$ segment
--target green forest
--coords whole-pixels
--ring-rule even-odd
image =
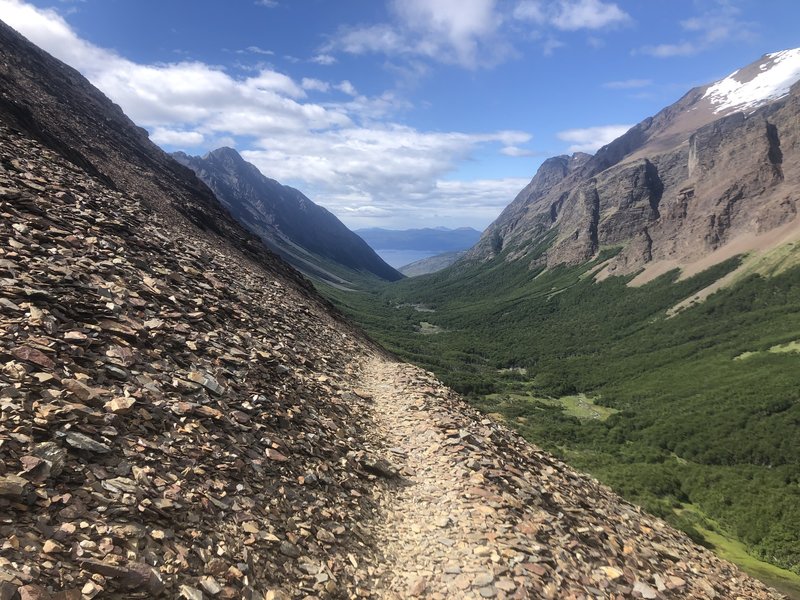
[[[374,339],[399,357],[429,369],[480,409],[505,421],[532,441],[613,487],[622,495],[686,531],[699,543],[710,543],[711,531],[742,543],[751,556],[791,571],[787,587],[800,592],[800,423],[800,346],[792,344],[800,340],[800,267],[766,278],[755,274],[670,317],[668,310],[739,266],[735,258],[693,277],[680,281],[676,270],[640,287],[628,287],[629,277],[612,277],[598,283],[592,275],[614,250],[583,266],[545,270],[534,263],[550,241],[546,239],[523,260],[508,263],[502,255],[485,264],[458,264],[439,273],[351,292],[326,288],[322,290],[340,309],[360,323]]]

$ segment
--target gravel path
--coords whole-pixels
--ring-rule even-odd
[[[387,598],[405,598],[411,596],[423,596],[427,598],[484,598],[501,597],[518,586],[509,576],[493,542],[508,526],[497,519],[497,511],[469,490],[482,483],[483,478],[465,466],[456,448],[459,444],[458,429],[443,428],[440,419],[432,418],[427,404],[434,390],[416,385],[419,371],[409,366],[376,359],[369,364],[366,392],[374,398],[376,415],[388,447],[387,458],[401,470],[401,477],[388,488],[385,500],[393,507],[379,533],[389,564],[403,566],[384,575]]]
[[[380,482],[375,492],[380,514],[374,523],[377,546],[384,554],[372,563],[371,597],[388,599],[419,598],[433,599],[524,598],[581,600],[590,598],[699,599],[743,598],[768,599],[781,597],[667,525],[617,497],[611,490],[524,441],[519,435],[468,407],[460,397],[421,369],[376,356],[366,361],[357,394],[373,404],[375,428],[371,435],[377,458],[373,471]]]

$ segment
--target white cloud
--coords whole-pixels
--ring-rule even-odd
[[[165,145],[187,148],[192,148],[201,146],[205,141],[203,134],[195,131],[181,131],[160,127],[155,127],[150,136],[155,143]]]
[[[362,54],[372,52],[391,54],[411,51],[403,37],[395,29],[388,25],[380,24],[366,27],[344,28],[335,39],[325,48],[341,50],[351,54]]]
[[[344,80],[339,84],[333,87],[338,90],[348,95],[353,96],[358,96],[358,92],[352,83],[348,80]]]
[[[651,86],[654,82],[649,79],[628,79],[626,80],[612,81],[604,83],[602,87],[609,89],[637,89]]]
[[[150,65],[137,63],[81,40],[57,12],[37,9],[18,0],[0,0],[0,17],[48,51],[81,71],[139,124],[149,129],[153,140],[171,149],[188,148],[204,151],[220,145],[236,146],[268,176],[296,185],[312,198],[342,215],[389,219],[400,212],[412,225],[430,217],[429,207],[434,206],[444,215],[463,219],[467,208],[487,224],[526,182],[504,180],[475,183],[442,182],[481,147],[515,148],[527,143],[532,137],[525,132],[505,131],[483,133],[427,132],[390,122],[393,114],[408,107],[408,103],[390,91],[374,96],[360,95],[351,81],[340,82],[336,87],[350,96],[341,102],[317,103],[307,100],[307,91],[329,91],[334,86],[319,79],[305,78],[298,80],[265,66],[249,77],[232,75],[221,68],[194,61]],[[453,32],[468,32],[472,26],[453,24]]]
[[[253,45],[248,47],[244,50],[254,54],[267,55],[274,55],[274,51],[261,48],[258,46]],[[243,51],[238,51],[241,52]]]
[[[311,62],[325,66],[328,66],[336,63],[337,59],[333,56],[325,53],[316,55],[310,59]]]
[[[484,134],[471,134],[456,132],[422,132],[410,127],[394,124],[386,124],[381,126],[332,129],[312,135],[290,133],[278,137],[262,139],[255,143],[256,148],[242,153],[270,176],[279,179],[299,179],[324,188],[329,195],[337,188],[362,191],[372,198],[397,199],[406,193],[417,193],[432,189],[436,181],[452,170],[458,162],[468,158],[477,147],[487,144],[500,144],[506,146],[528,142],[531,136],[523,132],[506,131]]]
[[[741,18],[741,9],[729,0],[713,0],[710,8],[699,14],[680,22],[681,28],[688,34],[687,39],[683,39],[677,42],[643,46],[636,52],[661,58],[682,57],[695,55],[723,43],[735,41],[751,41],[754,37],[754,24]]]
[[[598,0],[558,0],[547,2],[540,0],[521,0],[516,6],[513,12],[514,18],[525,21],[530,21],[543,25],[549,25],[564,31],[576,31],[582,29],[598,30],[631,22],[631,17],[615,3],[605,2]]]
[[[551,56],[557,49],[565,46],[565,44],[559,40],[551,37],[545,40],[542,45],[542,51],[545,56]]]
[[[691,56],[696,54],[701,51],[702,46],[696,43],[683,41],[679,43],[671,44],[662,44],[645,46],[640,49],[641,53],[660,58],[666,58],[680,56]]]
[[[538,155],[539,153],[533,150],[522,148],[515,146],[511,145],[509,146],[505,146],[501,148],[500,153],[506,156],[515,157],[529,157]]]
[[[560,139],[572,143],[568,148],[568,152],[580,152],[593,153],[603,146],[609,143],[629,130],[633,125],[608,125],[585,128],[573,129],[560,132],[556,135]]]
[[[321,80],[313,78],[302,78],[301,85],[304,90],[310,90],[322,92],[328,92],[330,89],[330,84]]]
[[[478,66],[479,58],[479,51],[489,49],[484,47],[484,42],[489,41],[496,42],[494,35],[502,20],[496,9],[496,0],[394,0],[393,5],[395,11],[406,27],[419,35],[417,43],[424,55],[430,52],[441,53],[452,62],[470,67]]]
[[[263,6],[269,8],[274,8],[278,6],[279,4],[278,0],[255,0],[255,4],[261,6]]]
[[[511,53],[511,47],[499,32],[503,17],[497,6],[497,0],[392,0],[391,7],[395,22],[391,24],[383,23],[366,26],[342,28],[323,49],[325,53],[340,51],[351,54],[379,53],[412,57],[422,57],[450,64],[455,64],[471,69],[496,63]]]
[[[516,6],[512,14],[515,19],[526,21],[531,21],[539,23],[546,23],[548,19],[543,3],[539,0],[521,0]]]
[[[622,24],[630,21],[630,16],[614,3],[605,3],[598,0],[583,0],[571,1],[561,0],[558,4],[558,8],[551,22],[559,29],[571,31],[582,29],[599,29],[614,25]]]
[[[469,225],[481,229],[488,225],[529,180],[520,178],[463,181],[437,180],[432,187],[423,193],[405,195],[403,200],[367,197],[356,194],[347,194],[323,196],[326,205],[335,209],[342,220],[353,229],[374,226],[389,226],[398,228],[415,227],[432,222],[449,226]],[[420,219],[421,206],[424,210],[425,220]]]
[[[260,72],[258,76],[247,79],[244,84],[248,92],[256,93],[263,92],[273,92],[295,98],[301,98],[305,96],[303,89],[287,75],[277,72],[265,69]]]

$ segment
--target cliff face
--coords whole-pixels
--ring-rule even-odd
[[[230,148],[221,148],[201,157],[192,157],[182,153],[172,154],[177,161],[190,168],[211,188],[220,201],[242,225],[260,237],[271,249],[308,276],[337,282],[338,278],[326,273],[328,267],[319,258],[326,259],[354,271],[367,273],[389,281],[399,280],[403,276],[383,261],[362,239],[351,231],[330,212],[314,203],[299,191],[262,175],[255,166],[243,160],[237,152]]]
[[[556,237],[545,258],[549,266],[581,263],[594,257],[603,247],[622,246],[622,251],[607,267],[608,274],[628,274],[663,263],[685,266],[727,246],[738,252],[750,250],[755,237],[796,220],[800,181],[798,138],[800,134],[800,84],[749,103],[735,102],[737,92],[776,63],[772,54],[716,84],[692,90],[678,102],[636,126],[592,157],[577,161],[559,157],[545,161],[531,182],[487,230],[478,245],[467,256],[480,261],[507,249],[510,260],[523,258],[536,241],[549,233]],[[723,99],[714,93],[725,83],[729,92]],[[786,60],[797,61],[795,50]],[[800,225],[789,227],[800,235]]]

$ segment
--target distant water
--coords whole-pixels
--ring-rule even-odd
[[[387,263],[394,268],[403,267],[413,262],[434,256],[441,253],[436,251],[395,250],[389,249],[379,249],[374,251]]]

